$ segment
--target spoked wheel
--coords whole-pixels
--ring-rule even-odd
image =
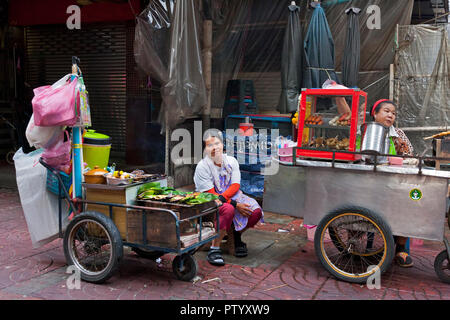
[[[137,248],[133,247],[131,250],[137,254],[139,256],[143,258],[154,260],[164,255],[165,253],[166,252],[158,251],[154,251],[141,248]]]
[[[117,269],[123,257],[123,248],[121,236],[117,228],[111,219],[100,213],[96,212],[84,212],[73,219],[68,226],[64,236],[64,252],[68,265],[75,265],[80,271],[81,279],[93,283],[102,283],[111,277]]]
[[[319,224],[315,236],[315,250],[318,257],[323,266],[333,275],[341,280],[357,283],[365,283],[369,277],[378,270],[381,274],[388,268],[391,263],[394,256],[394,240],[389,226],[376,214],[367,209],[356,207],[349,207],[336,210],[325,216]]]
[[[179,280],[186,281],[191,281],[195,277],[197,273],[198,265],[196,259],[192,255],[188,254],[183,254],[183,255],[175,257],[172,264],[172,268],[175,275]]]
[[[13,158],[15,154],[15,151],[9,151],[6,155],[6,160],[8,164],[14,165],[14,161]]]
[[[439,253],[437,257],[435,258],[434,267],[436,273],[442,282],[450,284],[450,262],[448,258],[447,250],[443,250],[443,251]]]

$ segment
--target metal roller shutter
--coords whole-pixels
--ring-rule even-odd
[[[92,117],[92,129],[111,136],[112,140],[111,158],[125,159],[126,145],[126,74],[127,27],[125,23],[84,25],[80,30],[69,30],[64,26],[56,25],[25,27],[26,51],[25,67],[27,71],[27,82],[33,88],[55,82],[64,75],[71,72],[71,57],[75,55],[81,59],[81,67],[89,94]]]

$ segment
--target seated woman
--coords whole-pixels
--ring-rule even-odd
[[[247,248],[245,243],[241,239],[241,234],[246,230],[256,225],[263,215],[262,210],[257,202],[253,199],[243,194],[240,190],[240,180],[241,178],[238,161],[234,158],[223,153],[223,140],[220,131],[216,134],[210,131],[204,138],[205,144],[204,157],[197,165],[194,176],[194,180],[196,191],[213,193],[219,196],[218,202],[219,206],[219,236],[213,241],[207,257],[209,263],[221,266],[225,264],[222,255],[220,244],[227,232],[233,230],[234,235],[235,257],[243,257],[247,256]]]
[[[394,102],[387,99],[383,99],[376,102],[373,107],[371,113],[373,120],[389,128],[388,137],[391,147],[388,154],[395,155],[413,155],[414,150],[411,143],[403,131],[393,126],[397,115],[396,110],[397,108]],[[413,266],[413,262],[406,249],[406,245],[408,238],[397,236],[395,237],[396,247],[396,260],[401,267],[409,267]]]

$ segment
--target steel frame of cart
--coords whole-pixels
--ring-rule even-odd
[[[40,159],[40,163],[54,174],[58,180],[59,237],[64,239],[63,246],[67,263],[76,267],[80,272],[82,280],[94,283],[103,283],[113,275],[118,268],[123,258],[123,246],[131,247],[139,256],[155,259],[167,253],[172,253],[176,254],[172,264],[173,271],[177,278],[184,281],[190,281],[196,276],[198,267],[196,261],[193,256],[200,247],[218,237],[217,231],[212,235],[203,240],[202,235],[202,218],[215,213],[215,218],[217,222],[217,230],[219,229],[219,215],[217,205],[215,204],[196,215],[180,220],[174,211],[168,209],[84,200],[79,198],[71,198],[58,171],[49,166]],[[177,243],[176,247],[165,247],[148,245],[147,238],[147,215],[153,212],[162,212],[173,218]],[[113,223],[114,213],[113,208],[124,208],[142,211],[142,243],[135,243],[123,241],[117,226]],[[199,241],[185,248],[181,247],[180,234],[180,224],[185,221],[192,221],[197,218],[199,222]],[[63,233],[61,200],[66,200],[75,214]],[[83,211],[83,205],[92,204],[109,207],[109,216],[95,211]]]
[[[427,157],[397,156],[405,158],[417,158],[420,165],[404,167],[379,165],[375,156],[375,164],[363,164],[336,162],[334,156],[332,161],[295,159],[295,150],[292,163],[280,163],[278,174],[265,176],[264,210],[296,217],[303,218],[306,225],[316,225],[314,243],[316,255],[327,271],[340,280],[357,283],[366,283],[368,279],[372,279],[376,272],[381,274],[387,270],[395,256],[395,236],[444,242],[445,248],[435,259],[434,267],[439,279],[450,284],[450,243],[445,237],[445,220],[447,213],[447,197],[450,172],[433,170],[423,166],[423,160],[450,160],[441,158]],[[357,153],[364,157],[369,154]]]

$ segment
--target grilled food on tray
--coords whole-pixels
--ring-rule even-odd
[[[139,188],[137,195],[138,200],[167,201],[171,203],[187,204],[189,205],[200,204],[212,201],[218,198],[216,195],[208,193],[192,192],[185,192],[181,191],[171,188],[165,187],[161,187],[159,183],[149,183]]]

